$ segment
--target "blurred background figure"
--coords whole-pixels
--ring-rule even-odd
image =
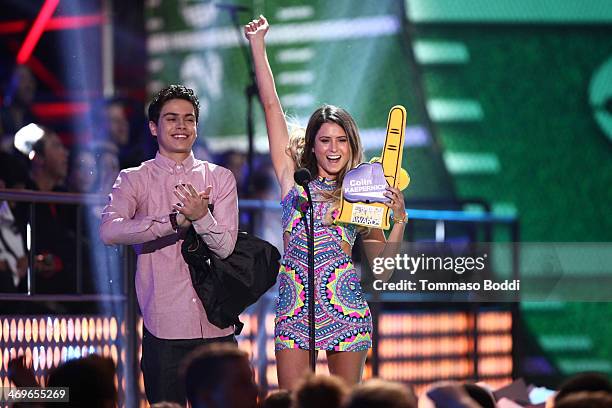
[[[186,395],[191,407],[196,408],[257,408],[257,397],[258,389],[253,377],[253,373],[248,354],[244,351],[231,344],[214,343],[196,350],[183,361],[183,373]]]
[[[380,379],[372,379],[353,387],[345,403],[344,408],[417,408],[417,398],[414,392],[409,385],[399,383]]]
[[[275,202],[279,201],[280,193],[270,158],[266,156],[258,158],[255,168],[250,179],[251,191],[248,198],[259,200],[270,200]],[[282,236],[277,232],[282,230],[280,211],[274,211],[272,208],[264,211],[241,212],[241,219],[248,215],[248,221],[254,234],[273,244],[282,251],[283,245]]]
[[[297,386],[294,393],[294,399],[293,408],[333,408],[340,407],[348,393],[349,389],[345,383],[340,377],[325,375],[307,375]]]
[[[33,246],[35,253],[36,292],[41,293],[67,293],[75,291],[75,235],[69,226],[74,225],[75,214],[74,207],[41,203],[35,206],[34,219],[30,219],[29,206],[23,203],[18,206],[18,218],[22,225],[29,224],[34,229]],[[29,124],[16,133],[14,142],[16,147],[30,159],[30,173],[25,185],[27,189],[44,192],[67,192],[65,183],[68,172],[68,152],[56,133],[50,129],[36,124]]]
[[[14,213],[17,204],[5,201],[0,201],[0,293],[5,292],[10,293],[25,290],[25,280],[28,264],[28,259],[25,244],[25,239],[22,233],[24,227],[19,225]],[[0,188],[15,189],[25,189],[27,178],[27,171],[20,160],[5,152],[0,151]],[[5,314],[11,310],[3,310]]]
[[[110,191],[121,169],[120,161],[119,156],[119,150],[116,146],[102,143],[94,146],[94,150],[99,173],[98,182],[99,180],[98,191],[99,193],[106,194]]]
[[[51,371],[48,380],[47,387],[67,387],[69,390],[69,402],[58,403],[57,406],[72,408],[80,408],[84,407],[95,408],[113,408],[117,406],[118,399],[117,390],[115,383],[115,365],[112,359],[93,354],[86,357],[67,361]]]
[[[68,188],[70,192],[85,193],[96,193],[99,189],[99,172],[101,167],[97,161],[95,152],[90,148],[82,147],[73,151],[71,155],[69,176],[68,179]]]
[[[233,173],[236,180],[238,193],[239,198],[245,197],[247,193],[244,183],[247,175],[246,162],[247,158],[245,153],[235,150],[229,150],[220,155],[219,162],[220,165],[228,169]]]
[[[285,390],[277,390],[268,394],[260,404],[261,408],[291,408],[293,399],[291,391]]]
[[[36,121],[32,110],[32,105],[36,96],[37,86],[37,81],[29,68],[24,65],[17,65],[14,70],[3,96],[3,103],[0,109],[0,148],[5,151],[10,152],[13,150],[12,141],[13,135],[21,128],[29,123]]]
[[[119,169],[137,166],[143,161],[147,155],[147,143],[143,143],[139,136],[133,136],[131,130],[131,126],[128,115],[129,105],[126,101],[120,98],[109,98],[93,105],[94,120],[93,127],[95,131],[94,138],[95,144],[102,146],[107,145],[109,149],[115,149],[119,162]]]

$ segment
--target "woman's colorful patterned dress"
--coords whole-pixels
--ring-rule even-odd
[[[351,224],[325,225],[324,218],[331,204],[321,198],[321,190],[332,191],[336,182],[318,178],[309,183],[315,210],[314,228],[315,232],[315,342],[317,350],[360,351],[369,349],[371,345],[372,321],[370,311],[362,293],[359,277],[350,258],[343,250],[341,244],[345,240],[352,248],[357,234],[356,226]],[[306,194],[301,186],[294,186],[281,202],[283,213],[282,219],[284,231],[290,235],[278,277],[279,291],[276,307],[275,332],[275,349],[309,349],[308,316],[308,264],[307,237],[305,227]]]

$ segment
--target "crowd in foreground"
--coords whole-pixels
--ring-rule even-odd
[[[528,407],[557,408],[612,408],[612,385],[608,377],[601,373],[581,373],[566,379],[546,401],[535,404],[528,400],[519,392],[501,397],[499,393],[482,383],[454,382],[447,381],[434,383],[418,396],[410,385],[376,378],[348,387],[339,377],[323,375],[308,375],[301,380],[294,390],[276,390],[263,397],[254,379],[253,370],[247,353],[232,344],[213,344],[196,349],[182,362],[181,377],[187,399],[184,404],[173,402],[160,402],[153,404],[152,408],[179,408],[185,406],[196,408],[416,408],[511,408]],[[91,355],[78,359],[70,360],[51,371],[43,385],[47,387],[69,387],[70,402],[60,404],[64,407],[114,407],[118,405],[118,393],[115,381],[115,368],[113,360],[95,355]],[[25,366],[23,357],[10,361],[9,372],[12,383],[20,387],[39,386],[31,368]],[[13,406],[55,406],[50,404],[17,403]]]

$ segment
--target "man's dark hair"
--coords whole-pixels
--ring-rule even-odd
[[[214,343],[199,348],[190,353],[182,363],[181,373],[184,380],[186,395],[188,400],[193,403],[201,390],[213,390],[222,380],[227,374],[225,364],[230,361],[244,359],[248,362],[248,354],[244,351],[239,349],[235,344],[225,343]]]
[[[480,407],[487,408],[495,408],[496,402],[492,394],[484,388],[472,383],[464,383],[463,387],[469,396],[471,398],[478,403]]]
[[[411,386],[382,379],[375,378],[354,386],[344,406],[347,408],[417,408],[417,398]]]
[[[272,392],[265,398],[261,404],[261,408],[290,408],[292,404],[292,395],[290,391],[286,390],[277,390]]]
[[[196,119],[196,123],[199,119],[199,114],[200,104],[198,99],[193,90],[182,85],[171,85],[164,88],[155,95],[148,107],[148,119],[158,124],[160,113],[164,104],[168,101],[174,99],[182,99],[188,101],[193,105]]]
[[[341,378],[335,376],[317,375],[309,375],[303,378],[296,388],[294,395],[295,400],[293,406],[297,408],[328,408],[337,407],[341,405],[343,400],[348,392],[348,388]]]
[[[70,403],[62,403],[62,406],[69,407],[106,407],[110,403],[117,403],[117,392],[114,381],[115,371],[115,366],[112,359],[93,354],[86,357],[67,361],[50,372],[47,387],[68,387]]]
[[[585,391],[591,392],[602,391],[612,393],[612,385],[606,374],[595,372],[587,372],[583,373],[580,373],[573,376],[564,381],[559,388],[558,392],[555,396],[555,403],[559,401],[566,396],[573,393]]]
[[[583,391],[581,392],[577,392],[567,395],[560,400],[554,403],[554,408],[608,408],[612,406],[612,394],[604,391],[590,392]]]

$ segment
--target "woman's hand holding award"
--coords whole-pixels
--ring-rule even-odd
[[[371,228],[390,229],[390,208],[384,204],[390,200],[384,194],[388,185],[403,190],[408,186],[410,179],[407,171],[402,168],[402,160],[406,122],[406,111],[403,106],[397,105],[392,108],[389,113],[384,147],[380,158],[374,158],[368,163],[363,163],[346,173],[343,181],[340,214],[336,221],[344,223],[351,223]]]

